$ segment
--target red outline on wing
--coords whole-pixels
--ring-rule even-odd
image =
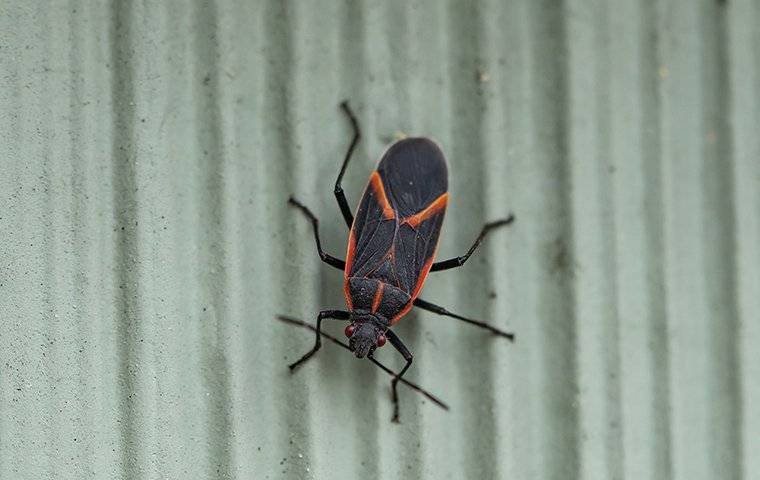
[[[378,309],[382,299],[384,288],[386,284],[382,281],[378,281],[378,287],[375,293],[372,304],[371,313],[376,313]]]
[[[354,235],[353,225],[349,233],[348,245],[346,259],[344,274],[344,293],[349,312],[353,310],[353,306],[350,292],[348,274],[350,271],[354,258],[356,245],[356,241]]]
[[[444,192],[426,208],[418,213],[403,219],[401,223],[409,224],[411,227],[415,228],[423,221],[433,215],[437,214],[438,212],[446,207],[448,198],[448,192]]]
[[[406,305],[399,313],[390,320],[391,326],[397,322],[411,310],[414,301],[419,294],[423,286],[427,276],[432,266],[432,264],[437,252],[437,247],[433,254],[428,258],[421,271],[416,285],[408,303]]]
[[[374,171],[370,177],[370,183],[377,197],[377,200],[383,208],[383,214],[386,219],[391,219],[395,218],[395,211],[391,205],[387,197],[382,180],[378,172],[379,171]]]

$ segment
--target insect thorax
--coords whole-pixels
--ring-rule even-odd
[[[383,319],[386,326],[390,326],[390,321],[406,308],[412,298],[406,292],[394,286],[375,279],[360,277],[353,277],[348,279],[348,288],[346,293],[350,296],[351,305],[356,317],[363,315],[372,315]]]

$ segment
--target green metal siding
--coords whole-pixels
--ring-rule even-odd
[[[746,479],[760,478],[760,20],[760,3],[754,0],[374,1],[3,2],[0,11],[0,478],[225,478]],[[391,424],[389,376],[331,344],[292,377],[285,366],[311,347],[312,335],[274,320],[280,312],[312,321],[321,308],[343,308],[341,274],[318,261],[308,222],[285,203],[292,193],[318,213],[325,250],[343,257],[347,233],[330,190],[351,133],[336,105],[345,98],[356,108],[365,136],[343,183],[351,205],[356,203],[377,157],[398,134],[429,135],[439,140],[451,164],[451,197],[439,252],[442,259],[465,251],[485,221],[515,212],[516,224],[492,234],[465,268],[430,276],[423,297],[517,333],[514,345],[451,319],[414,311],[396,330],[416,356],[408,377],[449,402],[447,413],[406,388],[400,389],[402,424]],[[388,346],[377,357],[398,368],[403,363]]]

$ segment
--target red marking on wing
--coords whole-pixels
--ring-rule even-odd
[[[423,221],[445,208],[447,204],[448,196],[447,192],[441,195],[426,208],[418,213],[403,219],[402,223],[408,224],[412,227],[415,228]]]
[[[414,300],[419,294],[423,286],[427,276],[432,266],[435,255],[435,253],[428,258],[421,271],[414,289],[411,295],[411,299]]]
[[[396,315],[396,316],[391,319],[390,324],[391,326],[398,322],[398,321],[410,311],[413,306],[413,300],[410,300],[406,305],[403,310]]]
[[[404,308],[395,316],[391,320],[391,325],[395,324],[399,320],[411,310],[414,301],[419,294],[423,286],[427,276],[431,268],[437,252],[434,252],[427,260],[422,269],[418,278],[418,280],[412,293],[409,301]]]
[[[391,205],[387,197],[382,180],[378,172],[374,171],[370,178],[370,184],[375,192],[378,203],[383,207],[383,214],[385,218],[390,219],[395,218],[395,211]]]
[[[374,314],[377,310],[381,302],[385,285],[385,282],[378,282],[378,287],[374,296],[373,301],[371,312]]]
[[[350,293],[348,275],[350,271],[354,258],[356,246],[356,240],[354,237],[354,232],[352,227],[349,235],[346,259],[346,264],[344,272],[344,293],[347,305],[349,311],[353,310],[353,307]]]

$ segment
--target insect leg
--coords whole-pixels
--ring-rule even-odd
[[[353,128],[353,137],[351,143],[345,156],[338,176],[334,188],[334,193],[340,209],[348,227],[351,228],[353,221],[353,216],[341,185],[342,180],[351,157],[361,137],[361,134],[358,122],[347,101],[343,101],[340,106],[343,111],[347,116]]]
[[[391,383],[392,389],[392,397],[394,410],[392,421],[398,424],[399,420],[399,406],[397,390],[397,384],[407,370],[411,365],[413,360],[413,356],[395,333],[388,329],[385,334],[391,343],[404,358],[406,360],[406,364],[402,370],[394,377]]]
[[[317,319],[316,338],[314,347],[297,361],[289,365],[290,372],[293,372],[296,368],[307,360],[321,348],[321,323],[323,319],[330,318],[340,320],[348,320],[350,317],[350,313],[346,311],[336,310],[324,310],[319,312]]]
[[[511,213],[506,219],[502,219],[497,221],[488,223],[484,226],[479,235],[466,254],[462,256],[456,257],[442,261],[433,263],[430,272],[445,270],[462,266],[474,252],[489,232],[493,229],[510,224],[514,221],[514,217]]]
[[[514,342],[514,334],[503,331],[492,326],[484,322],[467,318],[453,313],[444,308],[418,298],[416,298],[413,303],[415,307],[418,307],[440,315],[452,317],[473,325],[486,329],[497,335],[504,337]]]
[[[312,224],[317,247],[320,258],[322,261],[338,269],[343,270],[345,269],[345,261],[327,254],[322,250],[318,228],[318,220],[312,212],[307,207],[296,200],[292,197],[289,197],[288,203],[300,209],[310,220]]]
[[[448,411],[449,407],[443,401],[424,389],[418,385],[403,378],[399,378],[399,382],[404,384],[423,395],[435,404],[444,410]],[[277,314],[276,318],[281,321],[288,324],[297,326],[316,331],[316,327],[308,323],[298,319]],[[349,344],[339,340],[328,333],[322,332],[321,336],[326,338],[345,349],[350,350]],[[369,360],[373,362],[376,366],[391,376],[395,377],[395,373],[390,369],[372,357],[368,356]]]

